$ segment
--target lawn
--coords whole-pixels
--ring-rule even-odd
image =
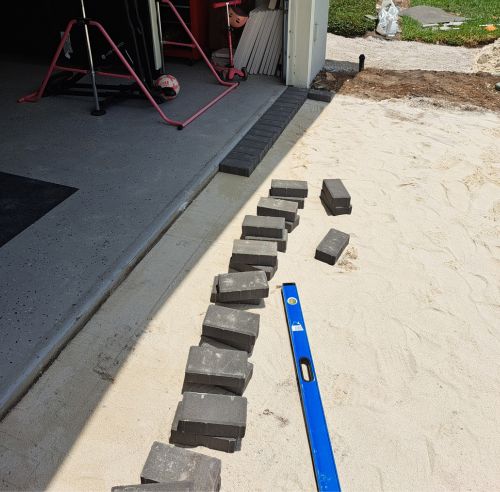
[[[375,0],[330,0],[329,17],[328,28],[329,32],[348,37],[361,36],[367,31],[375,29],[375,22],[365,18],[366,14],[376,15]]]
[[[412,0],[411,6],[426,5],[443,8],[445,10],[470,19],[461,26],[459,30],[443,31],[420,27],[419,23],[406,17],[401,17],[402,39],[407,40],[414,40],[435,43],[454,45],[475,46],[493,41],[500,37],[500,26],[496,26],[496,31],[489,32],[483,28],[481,24],[500,24],[500,0]]]
[[[443,31],[420,27],[419,23],[406,17],[401,17],[401,39],[453,45],[475,46],[493,41],[500,37],[500,26],[493,32],[486,31],[481,24],[500,24],[500,0],[411,0],[411,6],[428,5],[442,8],[445,10],[470,19],[457,30]],[[366,32],[375,29],[375,22],[366,19],[365,14],[376,14],[375,7],[375,0],[330,0],[329,23],[329,32],[349,37],[362,35]]]

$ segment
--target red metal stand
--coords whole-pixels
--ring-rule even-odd
[[[194,45],[220,85],[227,87],[224,91],[184,121],[175,120],[168,118],[152,96],[102,25],[99,22],[88,19],[82,19],[89,26],[97,28],[109,44],[127,70],[128,74],[123,74],[95,71],[96,75],[124,79],[133,80],[144,95],[166,123],[175,126],[179,129],[182,129],[201,115],[225,96],[237,87],[239,83],[231,82],[227,82],[221,79],[219,75],[210,62],[195,38],[170,0],[160,0],[160,3],[167,6],[171,9],[190,38],[192,43],[187,44],[179,43],[182,45],[190,47]],[[73,19],[68,24],[54,55],[48,70],[38,90],[28,95],[21,97],[17,102],[37,102],[43,95],[46,89],[49,79],[56,70],[84,74],[89,74],[91,70],[67,67],[56,65],[64,45],[72,29],[80,21]]]

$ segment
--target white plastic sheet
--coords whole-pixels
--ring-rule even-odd
[[[388,37],[392,37],[396,35],[399,29],[398,22],[399,15],[399,11],[392,0],[383,0],[381,8],[378,15],[379,19],[376,31],[377,33]]]

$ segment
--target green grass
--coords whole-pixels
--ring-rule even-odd
[[[461,26],[459,30],[443,31],[424,28],[417,22],[407,17],[401,17],[402,39],[406,40],[453,45],[475,46],[491,42],[500,37],[500,26],[497,26],[497,31],[489,32],[480,27],[481,24],[500,24],[500,0],[411,0],[411,6],[423,5],[434,6],[470,19]]]
[[[426,5],[442,8],[447,11],[471,19],[462,25],[459,30],[441,31],[435,31],[430,28],[424,28],[417,22],[407,17],[401,17],[402,39],[407,40],[454,45],[473,46],[489,43],[500,37],[500,25],[495,32],[487,32],[480,24],[500,24],[500,0],[411,0],[411,6]],[[375,0],[330,0],[328,26],[329,32],[348,37],[361,36],[367,32],[375,29],[375,22],[364,18],[366,14],[376,15]]]
[[[375,0],[330,0],[329,16],[328,23],[328,31],[340,35],[348,37],[360,36],[369,31],[375,29],[375,22],[365,18],[366,14],[376,15]]]

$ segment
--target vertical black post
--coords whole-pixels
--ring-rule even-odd
[[[363,71],[364,70],[365,62],[365,58],[366,58],[364,54],[361,54],[359,57],[359,72]]]

